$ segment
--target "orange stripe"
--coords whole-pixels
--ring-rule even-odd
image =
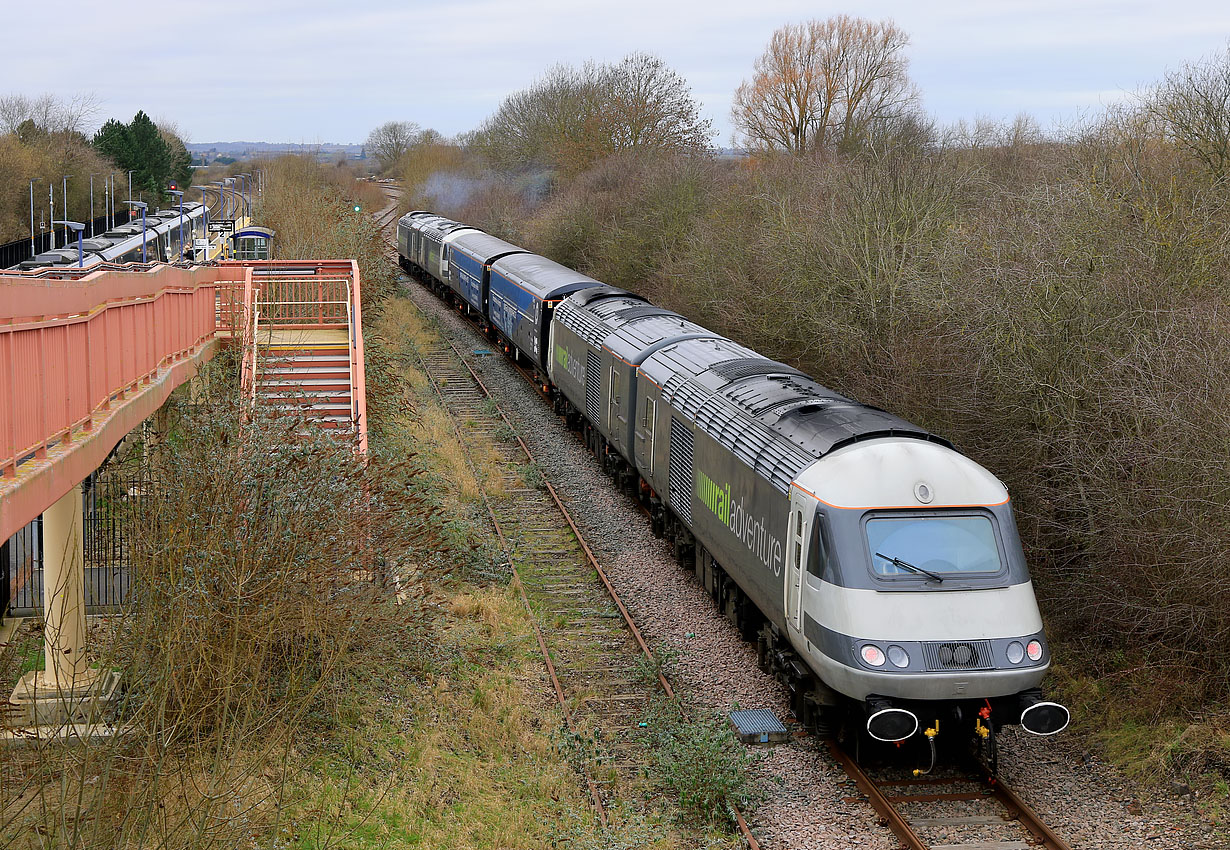
[[[610,354],[614,358],[622,362],[631,367],[635,368],[635,364],[628,361],[616,354],[603,344],[600,349]]]
[[[899,510],[909,509],[916,510],[923,509],[927,510],[936,509],[962,509],[999,506],[1006,504],[1010,501],[1010,497],[998,503],[980,504],[906,505],[889,506],[881,505],[867,505],[861,506],[837,505],[828,502],[795,482],[790,482],[792,486],[827,506],[839,509],[866,510]]]

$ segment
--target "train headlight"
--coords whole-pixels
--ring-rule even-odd
[[[1030,660],[1037,662],[1042,658],[1043,652],[1043,648],[1041,642],[1036,639],[1032,639],[1026,646],[1026,652]]]
[[[887,656],[893,665],[899,668],[906,668],[909,664],[909,657],[907,652],[900,646],[892,645],[887,649]]]
[[[885,654],[878,646],[867,644],[862,647],[860,652],[863,661],[870,666],[877,667],[883,666],[885,662]]]
[[[1013,664],[1019,664],[1023,659],[1025,655],[1025,647],[1018,641],[1013,641],[1007,646],[1006,653],[1008,661]]]

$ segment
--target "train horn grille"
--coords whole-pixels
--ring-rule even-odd
[[[990,641],[966,641],[964,642],[927,642],[923,644],[924,657],[927,669],[932,671],[990,669],[994,666]]]

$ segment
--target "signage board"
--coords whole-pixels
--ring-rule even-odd
[[[209,250],[211,245],[210,240],[202,238],[193,239],[193,250]]]
[[[217,234],[233,232],[235,227],[235,220],[221,220],[217,221],[211,221],[208,226],[209,232]]]

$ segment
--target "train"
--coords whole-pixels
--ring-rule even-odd
[[[618,484],[647,507],[655,534],[667,539],[723,612],[757,648],[760,664],[787,684],[798,720],[829,732],[854,725],[860,737],[880,742],[930,741],[933,760],[939,732],[993,746],[997,731],[1016,724],[1033,735],[1050,736],[1068,727],[1070,712],[1041,691],[1052,659],[1006,486],[944,439],[906,420],[828,389],[794,367],[773,361],[680,315],[470,226],[418,209],[398,219],[396,238],[400,267],[469,315],[509,356],[518,361]]]
[[[175,262],[181,260],[185,248],[189,248],[195,235],[199,235],[203,230],[202,222],[205,214],[205,206],[197,201],[183,205],[181,226],[181,212],[179,208],[163,209],[147,214],[144,230],[139,216],[102,234],[82,239],[80,257],[78,245],[72,242],[63,247],[40,253],[20,263],[17,268],[27,270],[59,266],[76,267],[79,262],[86,268],[103,263],[143,262],[142,246],[144,241],[144,260],[148,262]]]

